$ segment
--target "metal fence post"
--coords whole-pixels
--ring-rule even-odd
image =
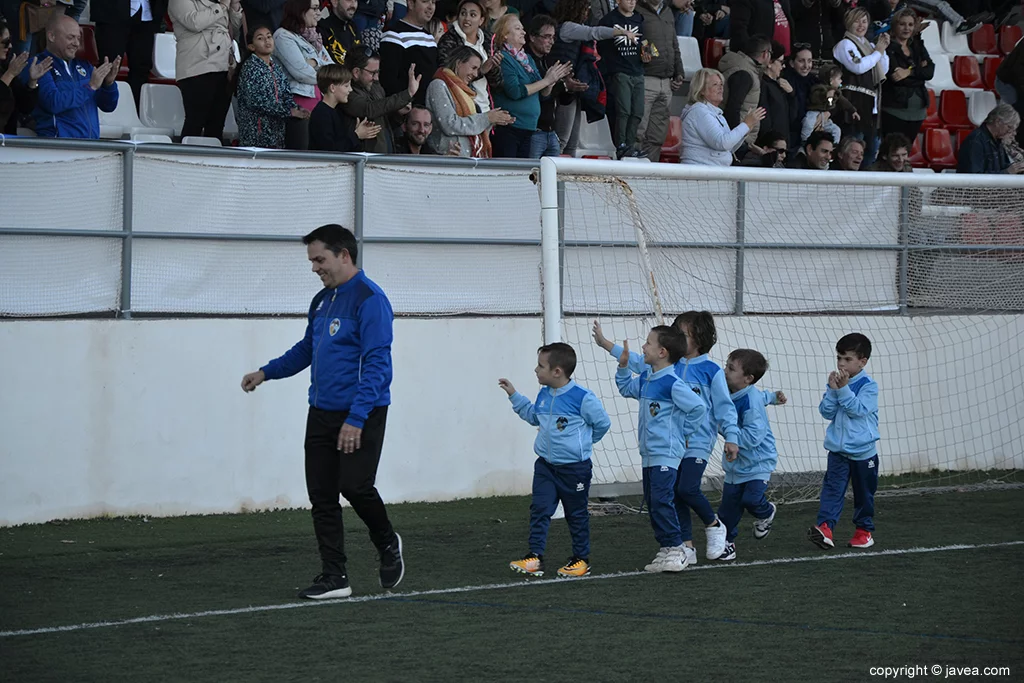
[[[135,148],[133,146],[125,149],[122,154],[123,166],[123,197],[122,238],[121,277],[120,309],[119,316],[124,319],[131,319],[132,295],[132,243],[133,221],[133,188]]]
[[[901,315],[906,315],[908,311],[909,250],[910,191],[911,187],[901,186],[900,202],[898,243],[900,247],[898,262],[898,290],[899,310]]]
[[[736,186],[736,259],[734,315],[742,315],[744,308],[744,259],[746,186],[745,181],[737,181]]]
[[[355,165],[354,190],[354,222],[353,231],[357,242],[358,252],[357,265],[361,265],[363,262],[364,204],[364,193],[366,157],[357,161]]]

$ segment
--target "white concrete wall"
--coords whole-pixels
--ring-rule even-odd
[[[264,385],[248,396],[239,389],[240,377],[286,349],[303,334],[302,319],[258,319],[0,321],[0,525],[109,514],[178,515],[306,505],[302,449],[308,374]],[[884,473],[932,468],[1023,467],[1024,369],[1020,362],[1024,315],[965,317],[748,317],[719,319],[720,342],[711,356],[721,363],[731,348],[746,346],[763,350],[773,365],[762,385],[787,390],[791,405],[770,409],[783,471],[822,470],[821,440],[825,426],[816,409],[826,373],[834,364],[832,347],[841,333],[858,330],[870,335],[876,348],[868,370],[880,381]],[[378,483],[386,501],[437,500],[529,492],[534,431],[515,416],[495,380],[504,375],[530,396],[537,388],[532,371],[541,339],[540,319],[402,319],[396,322],[394,398]],[[601,394],[612,396],[614,360],[594,352],[585,323],[567,327],[567,338],[581,351],[580,381]],[[628,444],[599,451],[597,482],[610,471],[630,471],[636,458]],[[633,423],[635,405],[609,399],[605,403],[627,431]],[[624,322],[606,321],[610,338],[628,334]],[[604,440],[608,446],[629,441],[613,434]],[[625,468],[608,468],[614,456]]]

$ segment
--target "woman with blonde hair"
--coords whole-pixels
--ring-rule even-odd
[[[739,125],[730,130],[720,106],[724,97],[724,81],[721,73],[715,69],[702,68],[694,75],[690,88],[689,104],[684,108],[681,115],[682,125],[680,163],[688,164],[730,166],[733,161],[733,155],[743,143],[744,138],[754,125],[765,117],[767,111],[761,106],[749,113]]]
[[[891,40],[888,33],[881,34],[876,45],[871,44],[866,38],[871,16],[866,9],[859,7],[849,11],[845,16],[846,33],[844,38],[836,44],[833,50],[833,57],[843,69],[843,93],[856,109],[860,119],[854,121],[850,127],[850,133],[865,140],[866,150],[862,169],[873,163],[877,148],[876,136],[880,89],[889,69],[889,57],[886,52]]]

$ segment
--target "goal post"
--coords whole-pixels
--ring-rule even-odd
[[[835,343],[846,332],[863,332],[875,345],[867,370],[879,383],[883,487],[933,487],[1015,479],[1024,462],[1019,402],[1024,398],[1024,372],[1019,361],[1024,331],[1024,177],[917,173],[858,173],[714,167],[544,157],[540,163],[544,340],[572,343],[579,358],[575,379],[598,395],[612,419],[612,430],[594,449],[593,497],[639,492],[640,471],[636,431],[636,404],[620,398],[614,384],[615,360],[591,340],[592,320],[599,320],[608,339],[640,342],[649,328],[687,310],[710,310],[715,316],[719,340],[709,356],[721,366],[732,348],[755,348],[768,358],[770,369],[758,386],[785,391],[789,404],[767,408],[780,455],[772,492],[777,500],[814,499],[827,458],[822,443],[827,422],[816,411],[829,369],[834,369]],[[706,487],[721,487],[721,443],[706,472]]]

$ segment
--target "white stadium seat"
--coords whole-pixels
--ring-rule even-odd
[[[153,52],[153,72],[157,77],[165,79],[175,79],[176,67],[176,36],[172,33],[157,33],[155,37]]]
[[[123,81],[117,81],[118,95],[118,102],[114,112],[108,113],[100,111],[99,115],[101,138],[110,139],[119,139],[126,135],[130,135],[134,133],[171,135],[173,131],[169,128],[145,126],[140,120],[136,110],[134,97],[129,84]]]
[[[187,136],[182,139],[182,144],[191,145],[215,147],[221,147],[222,143],[219,139],[211,137],[197,136]]]
[[[996,95],[988,91],[980,91],[971,94],[968,101],[968,116],[971,122],[975,126],[981,126],[987,116],[997,105]]]
[[[144,125],[151,128],[171,129],[173,136],[180,136],[184,122],[185,114],[180,91],[177,86],[172,85],[147,83],[143,85],[140,104],[141,119]]]
[[[678,41],[684,73],[684,78],[688,81],[692,79],[694,75],[702,66],[700,46],[696,38],[690,37],[678,37]]]

